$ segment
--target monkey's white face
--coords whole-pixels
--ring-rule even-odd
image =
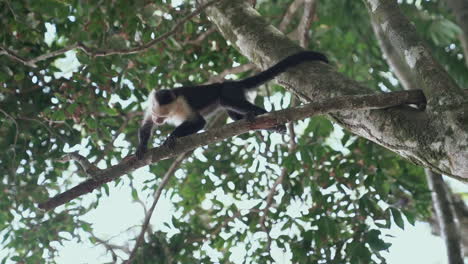
[[[166,107],[162,107],[158,104],[157,103],[153,105],[152,110],[152,118],[153,122],[157,125],[161,125],[164,124],[167,118],[170,114],[170,112]]]
[[[193,115],[193,111],[188,105],[184,98],[180,97],[175,100],[170,104],[160,105],[157,101],[154,95],[155,91],[154,89],[150,95],[150,106],[147,110],[146,114],[147,118],[151,118],[154,124],[158,125],[162,125],[166,123],[171,124],[176,126],[180,125],[183,121],[187,120]]]

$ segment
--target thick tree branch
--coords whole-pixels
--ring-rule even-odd
[[[144,166],[166,159],[176,156],[201,146],[211,144],[252,130],[269,128],[281,124],[306,118],[314,115],[343,110],[350,110],[386,108],[403,104],[420,104],[424,102],[425,98],[422,92],[418,90],[416,91],[406,91],[381,94],[346,96],[338,97],[292,108],[278,111],[256,117],[252,123],[244,120],[228,124],[220,128],[189,136],[178,139],[174,149],[169,149],[166,145],[150,150],[143,161],[139,161],[132,155],[127,156],[119,163],[107,169],[101,170],[92,175],[92,178],[82,183],[63,193],[59,194],[47,201],[39,204],[39,208],[46,210],[50,210],[58,206],[66,203],[84,194],[91,192],[104,184]],[[385,109],[375,111],[386,111]]]
[[[391,43],[405,60],[410,69],[416,73],[423,82],[423,85],[419,88],[424,90],[428,100],[428,107],[438,109],[453,109],[453,107],[461,105],[466,99],[463,98],[461,89],[444,69],[432,56],[430,52],[418,35],[414,26],[402,13],[395,0],[364,0],[368,7],[369,12],[373,19],[377,21]]]
[[[392,44],[388,40],[380,25],[375,18],[371,17],[371,25],[385,59],[393,72],[401,83],[402,87],[407,90],[418,89],[422,83],[417,77],[410,69],[409,67]]]
[[[339,124],[354,134],[361,136],[381,145],[414,162],[446,175],[468,178],[468,124],[468,111],[463,111],[462,107],[468,107],[468,103],[462,106],[454,104],[450,106],[444,100],[450,95],[438,97],[444,102],[440,105],[448,107],[458,107],[458,112],[453,111],[446,114],[434,111],[413,111],[408,108],[396,108],[389,111],[344,111],[327,115]],[[235,45],[238,50],[252,62],[262,69],[270,67],[286,56],[301,50],[299,46],[262,18],[259,14],[243,1],[223,1],[208,8],[206,12],[226,39]],[[276,78],[277,82],[289,91],[295,93],[303,102],[312,102],[345,94],[367,94],[373,91],[337,72],[331,67],[316,63],[306,63],[281,75]],[[440,79],[438,86],[444,86],[444,79]],[[448,128],[447,122],[453,125]],[[445,84],[450,86],[454,82]],[[456,96],[460,97],[462,93]]]
[[[156,44],[166,39],[180,30],[186,22],[199,14],[205,9],[220,0],[212,0],[201,5],[193,12],[181,20],[177,22],[171,30],[163,34],[151,41],[138,47],[123,49],[97,49],[89,47],[80,42],[52,52],[47,53],[32,59],[26,59],[20,56],[16,53],[3,46],[0,46],[0,55],[5,55],[27,66],[35,68],[37,67],[36,63],[65,53],[70,50],[79,49],[89,56],[94,57],[100,57],[114,55],[124,55],[140,53],[147,51]]]
[[[460,220],[463,216],[454,212],[451,192],[449,190],[449,186],[445,184],[440,174],[433,173],[429,170],[426,170],[426,177],[432,193],[432,200],[433,204],[436,209],[436,214],[432,217],[430,222],[433,230],[440,226],[446,226],[444,230],[438,229],[438,234],[445,238],[447,250],[449,257],[449,263],[461,263],[460,255],[462,254],[460,251],[460,236],[452,234],[454,230],[459,230],[455,233],[464,234],[464,230],[460,229],[461,221],[459,226],[455,220]],[[401,81],[402,85],[406,90],[417,89],[419,83],[421,83],[418,79],[416,74],[410,70],[408,66],[395,49],[387,39],[379,25],[375,20],[371,18],[371,23],[381,49],[387,62],[394,72],[397,78]],[[442,232],[448,232],[445,234]]]
[[[440,174],[434,173],[428,169],[426,169],[427,181],[432,194],[433,205],[436,213],[436,217],[439,224],[442,236],[445,241],[449,263],[452,264],[464,264],[463,253],[461,246],[460,232],[459,223],[456,215],[454,212],[453,204],[451,200],[450,193],[447,189],[442,177]]]

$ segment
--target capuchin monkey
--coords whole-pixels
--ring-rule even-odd
[[[267,111],[249,102],[246,97],[247,92],[272,79],[286,70],[303,62],[316,60],[328,63],[327,57],[321,53],[310,51],[302,51],[286,58],[276,64],[270,68],[246,79],[235,81],[228,81],[205,85],[183,87],[166,90],[152,91],[148,97],[149,105],[147,109],[141,126],[139,130],[139,145],[136,152],[136,156],[139,160],[143,159],[144,155],[147,151],[147,144],[152,135],[153,126],[167,123],[176,126],[175,130],[168,136],[163,145],[167,145],[172,149],[175,145],[175,139],[181,137],[193,134],[202,129],[206,123],[205,119],[220,108],[227,110],[228,115],[234,120],[239,120],[244,118],[248,120],[253,120],[254,116],[266,113]],[[287,130],[283,124],[269,129],[278,132],[283,133]]]

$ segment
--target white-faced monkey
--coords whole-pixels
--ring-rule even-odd
[[[193,134],[202,129],[206,124],[205,118],[220,108],[226,109],[229,116],[234,120],[239,120],[243,118],[252,119],[254,116],[266,113],[266,110],[251,103],[246,99],[246,92],[272,79],[286,70],[303,62],[319,60],[328,63],[327,57],[321,53],[310,51],[302,51],[284,59],[270,68],[251,77],[241,80],[195,86],[188,86],[166,90],[152,91],[148,97],[149,105],[146,111],[142,125],[139,131],[139,145],[136,152],[137,159],[142,159],[147,150],[148,141],[152,134],[152,129],[154,125],[160,125],[167,123],[176,126],[175,130],[171,133],[163,144],[173,148],[176,138]],[[270,129],[279,132],[285,132],[286,129],[284,124]]]

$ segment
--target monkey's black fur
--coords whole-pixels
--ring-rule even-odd
[[[272,79],[278,75],[284,72],[289,68],[307,61],[322,61],[328,63],[327,57],[321,53],[310,51],[302,51],[284,59],[270,68],[251,77],[237,81],[228,81],[205,85],[181,87],[168,90],[161,90],[154,93],[155,101],[160,108],[168,107],[175,108],[174,103],[186,105],[183,111],[177,112],[178,118],[183,120],[170,135],[164,143],[172,147],[174,146],[175,138],[189,135],[195,133],[203,128],[206,122],[203,116],[206,116],[220,107],[226,109],[229,116],[234,120],[238,120],[244,118],[250,119],[254,116],[266,113],[266,110],[251,103],[246,98],[246,91],[254,88]],[[140,129],[139,134],[140,143],[136,153],[138,159],[142,159],[147,149],[147,144],[152,132],[154,121],[151,117],[155,114],[153,109],[154,105],[150,105],[147,110],[152,112],[147,114]],[[282,125],[271,129],[280,132],[285,132],[286,126]],[[172,117],[161,114],[162,120],[170,119]],[[176,101],[182,97],[183,101]]]

